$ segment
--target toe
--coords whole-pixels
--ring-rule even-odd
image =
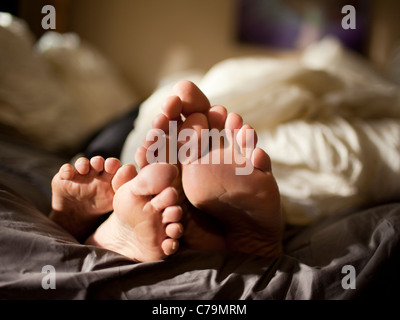
[[[104,167],[105,172],[111,175],[115,175],[119,168],[120,168],[121,164],[120,160],[119,160],[116,158],[108,158],[105,160]]]
[[[225,129],[230,130],[233,132],[235,131],[233,130],[240,130],[243,125],[243,120],[241,116],[235,113],[230,113],[227,117],[225,124]]]
[[[175,239],[167,238],[169,239],[165,239],[162,243],[161,246],[164,253],[164,254],[168,256],[173,254],[178,250],[179,246],[179,241]]]
[[[158,195],[162,191],[170,186],[177,177],[180,172],[176,166],[164,163],[156,163],[148,165],[141,169],[138,175],[134,179],[129,182],[129,187],[132,193],[138,196],[143,196]]]
[[[164,130],[157,128],[151,128],[147,133],[142,146],[143,148],[138,149],[135,155],[135,160],[137,157],[139,167],[142,167],[149,163],[163,162],[166,163],[168,159],[168,148],[167,137]]]
[[[171,223],[167,225],[165,229],[165,232],[167,236],[173,239],[179,239],[183,234],[183,227],[181,223]]]
[[[225,107],[221,106],[213,106],[208,112],[208,119],[210,126],[210,128],[215,128],[219,130],[220,131],[224,129],[225,124],[227,116],[227,111]]]
[[[161,108],[164,115],[170,120],[180,120],[180,116],[182,112],[182,102],[178,96],[171,96],[166,99],[163,104]]]
[[[204,138],[206,143],[201,143],[202,139],[202,129],[208,129],[208,121],[206,115],[201,113],[194,113],[187,118],[183,124],[179,133],[178,139],[179,145],[179,149],[178,156],[180,164],[187,164],[195,161],[199,159],[199,158],[208,147],[209,136],[209,132],[207,130],[207,134]],[[187,154],[189,151],[189,155]]]
[[[163,134],[167,134],[169,130],[169,123],[170,119],[164,114],[158,114],[152,121],[152,128],[155,129],[159,129],[163,131],[165,133]]]
[[[179,222],[182,218],[183,212],[181,207],[179,206],[170,206],[165,208],[162,214],[162,223],[165,224],[176,222]]]
[[[207,97],[203,93],[193,82],[184,80],[177,83],[174,87],[174,91],[180,99],[182,103],[182,114],[185,116],[198,112],[202,113],[206,113],[210,107],[210,103]]]
[[[115,175],[112,180],[112,186],[115,193],[121,186],[134,178],[137,174],[137,172],[135,166],[131,164],[127,164],[118,169]]]
[[[144,147],[142,146],[138,148],[135,154],[135,161],[137,165],[138,165],[140,169],[148,165],[149,163],[146,158],[147,149]]]
[[[67,163],[62,166],[59,171],[59,177],[63,180],[69,180],[73,179],[74,175],[75,172],[73,167],[72,166],[72,165]]]
[[[193,114],[192,114],[186,119],[181,128],[181,130],[184,129],[192,129],[196,131],[196,132],[200,137],[201,129],[208,129],[208,121],[206,115],[201,113],[195,113]]]
[[[270,172],[272,168],[271,167],[271,161],[269,155],[263,150],[259,148],[256,148],[253,153],[252,156],[252,162],[254,167],[264,172]]]
[[[246,157],[250,158],[255,147],[257,142],[257,136],[255,131],[252,127],[248,125],[244,125],[239,131],[236,138],[237,144],[239,145],[241,154]]]
[[[166,143],[166,131],[160,128],[151,128],[147,133],[143,142],[143,146],[145,149],[149,149],[152,145],[153,147],[157,146],[158,148],[165,147]]]
[[[155,163],[159,162],[163,163],[167,163],[170,161],[169,156],[169,142],[168,138],[163,130],[154,128],[149,130],[143,143],[143,146],[145,150],[144,155],[145,162],[150,163]],[[170,160],[174,163],[174,158]]]
[[[104,164],[105,162],[103,157],[99,156],[96,156],[90,159],[90,166],[95,172],[100,173],[104,171]]]
[[[152,205],[155,210],[160,212],[166,208],[174,205],[178,202],[179,196],[179,195],[176,189],[172,187],[168,187],[162,191],[150,201]]]
[[[78,173],[82,175],[85,175],[89,173],[90,171],[90,163],[88,159],[83,157],[80,157],[75,163],[75,168]]]

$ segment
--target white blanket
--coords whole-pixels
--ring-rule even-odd
[[[256,129],[259,139],[258,146],[267,151],[272,159],[274,174],[280,187],[284,213],[289,224],[308,224],[323,216],[386,201],[400,200],[400,87],[377,75],[364,60],[345,49],[335,39],[325,39],[306,49],[298,60],[286,60],[267,58],[251,58],[229,59],[216,65],[204,75],[197,74],[187,78],[195,82],[208,97],[212,105],[218,104],[227,107],[228,111],[239,113],[245,121]],[[127,139],[122,156],[123,163],[134,162],[134,152],[141,144],[154,116],[159,112],[163,100],[172,93],[173,82],[160,87],[142,106],[133,131]]]
[[[97,132],[110,122],[126,113],[138,99],[135,94],[128,89],[128,85],[123,81],[112,63],[88,43],[72,33],[61,34],[48,31],[36,42],[34,37],[26,22],[7,13],[0,12],[0,128],[13,134],[16,132],[25,139],[53,152],[77,152]]]

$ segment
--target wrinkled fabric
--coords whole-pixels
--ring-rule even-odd
[[[288,223],[306,225],[326,215],[388,201],[400,200],[400,87],[382,78],[361,58],[343,48],[336,40],[327,38],[307,48],[298,59],[279,59],[262,57],[230,59],[219,63],[202,76],[195,74],[192,79],[208,97],[212,105],[223,105],[231,112],[239,113],[245,122],[254,127],[258,136],[258,146],[264,149],[272,159],[273,171],[281,191],[283,207]],[[141,144],[151,126],[151,121],[160,110],[163,100],[172,93],[172,83],[161,87],[143,104],[133,130],[126,142],[122,155],[123,163],[134,162],[135,151]]]
[[[398,271],[400,267],[400,203],[387,204],[360,211],[334,214],[306,227],[300,226],[287,226],[284,237],[284,254],[272,260],[238,253],[191,251],[183,248],[175,255],[163,261],[148,263],[136,263],[118,254],[108,250],[81,244],[62,228],[47,218],[51,199],[50,188],[51,178],[65,160],[7,136],[0,136],[0,299],[167,299],[350,299],[354,298],[389,299],[399,298],[400,276]],[[347,290],[342,287],[343,274],[341,268],[349,264],[355,268],[356,288]],[[55,272],[55,289],[44,289],[43,282],[48,273],[42,268],[52,266]]]
[[[0,12],[0,129],[15,134],[16,132],[26,140],[38,144],[52,152],[75,153],[99,130],[109,122],[124,114],[138,101],[137,95],[131,91],[111,63],[99,52],[75,34],[61,34],[54,32],[46,32],[36,43],[33,35],[26,22],[7,13]]]
[[[285,254],[271,260],[237,253],[215,252],[200,252],[183,250],[163,261],[147,263],[136,263],[116,253],[96,247],[81,245],[70,235],[51,221],[31,204],[1,185],[0,193],[0,299],[190,299],[253,299],[339,299],[362,298],[391,298],[398,297],[400,257],[399,246],[400,204],[386,205],[350,215],[335,216],[331,219],[301,230],[285,242]],[[344,274],[341,269],[346,265],[352,265],[356,272],[356,288],[345,290],[342,285]],[[55,289],[44,289],[43,282],[47,274],[43,269],[46,265],[55,269]]]

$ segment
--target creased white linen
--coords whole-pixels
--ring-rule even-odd
[[[345,49],[336,40],[328,38],[307,48],[297,60],[282,60],[263,57],[231,59],[218,63],[202,77],[196,76],[193,80],[208,97],[212,105],[219,104],[225,106],[229,112],[238,112],[245,122],[253,126],[259,137],[258,145],[269,153],[273,163],[273,171],[280,188],[284,213],[289,223],[298,224],[308,224],[323,216],[350,209],[391,200],[400,200],[400,87],[381,77],[361,58]],[[132,132],[125,143],[122,158],[123,163],[134,162],[134,152],[142,142],[154,116],[159,112],[164,99],[172,93],[172,83],[159,88],[143,105]]]
[[[111,121],[125,114],[139,99],[129,88],[110,61],[89,44],[73,33],[61,34],[48,31],[36,42],[26,22],[7,13],[0,12],[0,129],[13,134],[17,133],[26,140],[37,144],[50,151],[76,153],[99,130]]]

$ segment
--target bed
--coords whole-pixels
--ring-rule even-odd
[[[400,283],[400,180],[399,117],[399,88],[375,77],[362,76],[356,84],[341,79],[341,83],[330,73],[317,68],[293,68],[293,62],[285,69],[280,68],[274,83],[253,82],[255,69],[262,70],[256,75],[276,74],[276,65],[263,57],[224,61],[206,74],[189,75],[210,98],[213,104],[224,104],[232,111],[244,112],[245,119],[255,119],[255,127],[260,133],[260,143],[268,146],[281,188],[287,223],[284,235],[284,253],[272,260],[234,252],[201,252],[184,248],[164,261],[137,263],[112,251],[82,244],[48,218],[51,197],[50,182],[60,166],[78,154],[88,156],[96,155],[121,157],[124,162],[132,162],[132,152],[149,126],[147,119],[159,108],[159,101],[170,89],[170,84],[161,86],[143,103],[126,93],[115,78],[93,84],[93,90],[114,84],[113,95],[108,97],[116,107],[111,117],[102,97],[94,103],[104,111],[103,118],[93,119],[81,128],[81,113],[93,111],[93,101],[81,93],[75,77],[85,85],[88,73],[59,69],[64,86],[58,86],[43,76],[36,76],[36,85],[11,87],[10,73],[2,73],[1,91],[2,97],[0,149],[0,299],[30,299],[207,300],[301,300],[398,299]],[[337,115],[352,112],[346,125],[356,124],[377,139],[364,140],[367,153],[352,153],[346,158],[351,165],[335,170],[338,157],[319,157],[319,161],[310,161],[307,168],[291,155],[300,148],[281,137],[295,128],[311,125],[319,117],[326,119],[332,114],[336,115],[330,128],[325,121],[323,133],[328,137],[327,130],[343,129]],[[267,87],[277,95],[282,89],[278,82],[293,85],[293,99],[303,92],[294,90],[300,74],[302,83],[298,88],[315,88],[315,96],[301,96],[304,103],[293,106],[293,100],[281,101],[280,107],[286,107],[284,114],[269,109],[267,117],[260,118],[258,105],[273,95],[256,95]],[[73,50],[74,39],[59,38],[51,48],[44,40],[39,47],[41,61],[34,60],[32,65],[42,64],[42,71],[49,66],[62,68],[58,61],[72,55],[65,55],[66,50]],[[32,113],[14,112],[18,101],[5,99],[5,90],[30,90],[24,97],[29,100],[39,85],[52,86],[52,91],[36,104],[37,108]],[[325,91],[334,81],[340,89],[345,82],[351,90],[358,90],[360,99],[351,99],[349,90],[344,96],[328,95],[332,113],[318,113],[322,105],[309,100],[327,96]],[[333,66],[332,60],[323,62],[314,55],[325,46],[338,45],[329,40],[312,49],[303,58],[313,62]],[[37,71],[25,58],[26,65],[22,66],[17,80],[26,84]],[[0,40],[16,45],[15,33],[3,26]],[[326,153],[337,145],[352,147],[347,135],[341,140],[336,140],[323,149]],[[379,128],[391,129],[379,136],[376,122],[372,127],[368,119],[380,119]],[[367,70],[354,59],[351,72]],[[237,67],[244,71],[233,83],[223,80],[237,74]],[[55,118],[48,115],[51,109],[61,119],[58,126],[51,125]],[[352,172],[359,172],[357,179],[345,179]],[[361,162],[362,168],[355,166],[367,156],[373,160]],[[305,180],[310,183],[309,189],[300,188]],[[0,60],[2,70],[6,69],[3,55]],[[243,103],[251,101],[250,106],[243,110]],[[78,106],[84,109],[74,118]],[[4,101],[15,108],[6,109]],[[371,148],[378,143],[381,149]],[[9,56],[9,70],[13,61]],[[13,112],[24,120],[12,116]],[[261,118],[270,124],[260,123]],[[344,157],[339,157],[342,166]],[[372,161],[375,171],[369,166]],[[326,180],[317,180],[322,175]],[[38,111],[40,118],[34,118]]]
[[[0,208],[1,268],[0,295],[2,299],[207,299],[319,299],[392,298],[398,296],[400,257],[399,245],[400,203],[389,203],[354,212],[333,215],[307,227],[295,227],[287,228],[284,241],[285,253],[272,261],[237,253],[182,251],[164,261],[149,263],[135,263],[120,255],[104,249],[82,245],[65,231],[47,218],[50,200],[50,182],[52,175],[66,159],[60,158],[28,146],[24,142],[11,140],[5,136],[1,136],[1,175]],[[43,290],[42,282],[47,273],[43,273],[43,268],[50,265],[56,269],[56,290]],[[342,267],[349,265],[354,266],[356,288],[344,290],[342,282],[347,274]]]

